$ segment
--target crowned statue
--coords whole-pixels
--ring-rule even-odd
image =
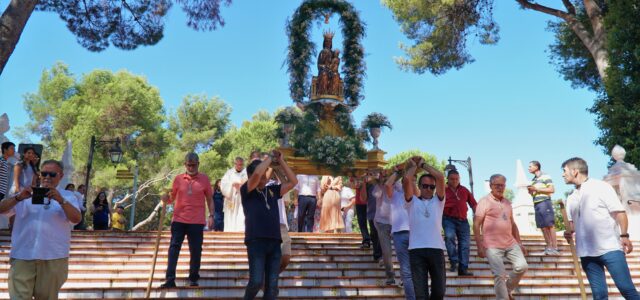
[[[343,90],[343,83],[340,77],[339,71],[340,59],[340,50],[332,50],[332,40],[334,36],[334,33],[330,31],[325,31],[323,35],[324,36],[323,47],[318,56],[317,66],[318,68],[318,76],[314,76],[312,79],[311,94],[311,101],[332,102],[336,101],[340,103],[344,101]],[[339,103],[333,103],[334,106]]]

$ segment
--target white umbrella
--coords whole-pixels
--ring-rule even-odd
[[[61,158],[64,168],[64,176],[57,187],[64,189],[68,183],[72,183],[72,177],[74,170],[72,156],[72,144],[71,140],[67,140],[67,145],[63,153],[62,160]]]

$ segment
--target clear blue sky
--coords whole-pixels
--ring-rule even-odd
[[[605,174],[609,157],[593,144],[598,134],[593,115],[585,110],[593,104],[594,94],[584,90],[574,90],[559,75],[549,63],[547,50],[554,37],[545,28],[549,17],[536,12],[520,10],[514,1],[498,1],[494,11],[501,30],[501,39],[497,46],[482,46],[476,41],[470,41],[471,51],[477,62],[439,77],[428,74],[422,75],[400,71],[392,57],[403,55],[397,44],[405,39],[389,10],[376,1],[353,1],[367,27],[367,36],[363,42],[366,53],[367,75],[364,87],[365,100],[353,114],[357,122],[370,112],[381,112],[389,117],[394,127],[393,131],[384,131],[380,139],[380,147],[388,152],[387,157],[404,150],[417,148],[434,154],[440,159],[473,157],[476,197],[484,194],[483,181],[494,173],[506,174],[509,186],[515,182],[515,160],[522,159],[525,163],[536,158],[557,183],[557,197],[570,188],[561,181],[560,163],[571,156],[580,156],[588,160],[592,177],[600,178]],[[221,10],[227,25],[217,31],[197,32],[186,27],[184,16],[177,5],[170,11],[164,37],[157,45],[128,51],[112,48],[100,53],[92,53],[81,47],[59,18],[52,13],[34,12],[0,79],[0,113],[8,112],[13,129],[29,121],[23,107],[23,94],[37,90],[40,73],[58,61],[65,62],[77,76],[95,69],[126,70],[146,77],[150,83],[159,89],[167,110],[175,109],[186,94],[204,93],[210,96],[219,96],[233,107],[232,122],[238,126],[261,108],[273,112],[276,108],[292,105],[288,90],[288,75],[283,65],[288,41],[285,31],[285,22],[298,5],[300,1],[235,1],[232,5]],[[321,33],[325,25],[314,27],[315,42],[321,45]],[[0,7],[4,10],[9,0],[0,0]],[[342,45],[339,34],[334,41],[334,46]],[[330,26],[336,28],[337,16],[333,16]]]

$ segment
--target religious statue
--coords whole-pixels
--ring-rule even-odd
[[[339,58],[340,52],[339,50],[334,50],[331,65],[330,81],[330,85],[329,94],[334,95],[342,95],[342,83],[339,72],[340,56]]]
[[[333,32],[327,31],[324,34],[323,48],[318,55],[317,68],[318,66],[318,76],[312,78],[311,96],[311,100],[316,100],[343,101],[343,84],[339,74],[340,56],[340,50],[331,50],[332,44]]]
[[[331,49],[332,45],[332,39],[334,35],[332,32],[328,31],[324,33],[323,49],[319,53],[317,65],[318,65],[318,77],[316,85],[316,93],[320,95],[328,94],[330,85],[330,74],[331,70],[332,58],[333,54]]]

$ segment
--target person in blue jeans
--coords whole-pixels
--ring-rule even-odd
[[[475,214],[477,203],[472,193],[465,187],[460,184],[460,175],[455,169],[449,171],[447,175],[446,200],[442,223],[445,235],[445,243],[450,263],[450,272],[458,271],[458,275],[463,276],[473,276],[472,272],[468,271],[469,263],[470,241],[470,226],[467,217],[468,206],[472,209]]]
[[[280,245],[282,241],[279,215],[278,200],[298,183],[296,176],[284,160],[281,153],[275,150],[270,154],[265,155],[264,160],[253,160],[246,169],[248,181],[243,184],[240,189],[241,200],[245,217],[245,242],[249,264],[249,280],[245,290],[244,299],[253,299],[264,285],[264,299],[276,299],[278,295],[278,279],[282,253]],[[273,172],[273,168],[279,168],[286,175],[281,184],[266,185]]]
[[[222,179],[218,179],[214,184],[213,190],[214,190],[213,198],[214,204],[214,226],[213,231],[220,232],[224,231],[224,213],[223,209],[224,203],[224,197],[221,191],[220,183]]]
[[[391,220],[391,230],[395,253],[400,265],[401,282],[405,293],[405,299],[410,300],[415,300],[416,296],[412,279],[410,258],[409,251],[409,242],[410,232],[409,217],[405,206],[404,191],[402,187],[402,183],[398,180],[402,178],[402,166],[398,165],[394,167],[393,172],[388,178],[385,183],[385,192],[388,196],[383,199],[391,204],[390,222]]]
[[[624,298],[628,300],[639,300],[640,296],[632,280],[625,256],[633,251],[633,245],[629,239],[627,215],[621,202],[612,186],[604,181],[588,177],[588,165],[582,158],[574,157],[565,161],[562,165],[565,183],[575,185],[576,189],[567,199],[567,215],[572,225],[563,234],[569,243],[575,236],[577,254],[580,258],[582,267],[586,274],[592,291],[593,299],[597,300],[608,299],[608,289],[605,272],[605,267],[609,272],[616,286]]]

